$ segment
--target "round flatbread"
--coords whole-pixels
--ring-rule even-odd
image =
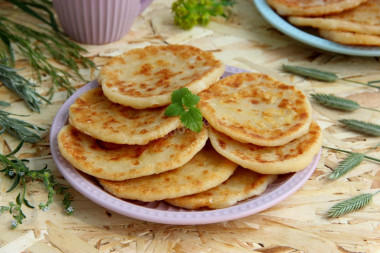
[[[62,156],[76,168],[85,173],[100,178],[111,180],[121,180],[159,173],[177,168],[183,165],[193,158],[196,153],[200,151],[207,141],[207,131],[204,127],[199,134],[185,128],[180,128],[170,133],[164,137],[153,141],[145,145],[121,145],[102,142],[82,133],[69,124],[61,129],[58,135],[58,146]]]
[[[206,207],[213,209],[225,208],[233,205],[240,201],[247,199],[253,196],[258,195],[264,192],[269,184],[273,182],[277,177],[277,175],[266,175],[257,173],[240,167],[234,173],[231,177],[221,184],[206,191],[191,195],[170,199],[166,199],[165,201],[175,206],[191,209],[196,209]]]
[[[148,176],[122,181],[112,181],[99,179],[99,183],[103,186],[105,190],[118,197],[128,199],[144,201],[146,202],[178,197],[192,194],[207,190],[220,184],[229,178],[233,173],[237,166],[236,164],[221,156],[210,146],[203,149],[195,155],[193,159],[183,166],[174,170],[168,171],[160,174]]]
[[[352,45],[374,46],[380,46],[380,35],[375,35],[356,33],[339,31],[331,30],[319,30],[319,33],[323,38],[343,44]]]
[[[69,114],[69,120],[70,124],[82,132],[102,141],[118,144],[127,144],[132,145],[134,144],[143,145],[153,140],[163,137],[173,130],[182,126],[179,117],[168,117],[164,115],[165,107],[139,110],[114,103],[109,100],[104,96],[101,88],[99,87],[82,94],[70,107]]]
[[[209,130],[209,138],[215,150],[225,157],[243,167],[259,173],[268,174],[283,174],[291,172],[295,172],[303,169],[309,165],[322,146],[322,130],[315,121],[311,125],[308,133],[301,137],[296,139],[289,143],[281,146],[273,147],[257,146],[257,145],[241,143],[210,127]]]
[[[185,45],[170,45],[168,46],[150,46],[140,49],[134,49],[118,57],[113,58],[101,69],[98,80],[101,83],[105,96],[113,102],[139,109],[163,106],[170,104],[172,91],[185,87],[195,94],[207,88],[223,74],[225,68],[221,61],[215,59],[212,53],[206,52],[194,47]]]
[[[380,0],[370,0],[353,9],[339,13],[321,17],[288,17],[289,22],[297,26],[309,26],[325,30],[335,30],[365,34],[380,35]]]
[[[211,125],[217,130],[241,142],[267,146],[276,146],[285,144],[296,138],[301,136],[307,132],[312,119],[311,114],[311,107],[310,103],[304,94],[293,86],[288,85],[273,79],[265,74],[255,73],[242,73],[229,76],[221,80],[214,84],[208,89],[200,93],[200,101],[198,106],[204,116]]]
[[[268,4],[275,9],[278,14],[285,16],[320,16],[335,13],[337,13],[354,8],[369,0],[365,0],[311,0],[267,0]]]

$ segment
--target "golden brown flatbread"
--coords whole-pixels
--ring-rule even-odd
[[[165,201],[175,206],[191,209],[196,209],[206,207],[213,209],[225,208],[233,205],[240,201],[247,199],[253,196],[258,195],[264,192],[269,184],[273,182],[277,177],[277,175],[266,175],[257,173],[240,167],[234,173],[231,177],[221,184],[206,191],[182,197],[170,199],[166,199]]]
[[[120,181],[121,180],[159,173],[177,168],[183,165],[192,159],[196,153],[200,151],[207,141],[207,131],[204,127],[199,134],[184,128],[177,129],[164,137],[153,141],[145,145],[120,145],[102,142],[82,133],[70,125],[66,125],[58,134],[58,146],[62,156],[76,168],[81,171],[94,177]]]
[[[220,184],[229,178],[236,169],[237,165],[221,156],[209,145],[197,154],[185,165],[177,169],[154,175],[121,181],[112,181],[99,179],[99,183],[103,186],[105,190],[118,197],[128,199],[144,201],[153,201],[160,200],[188,195],[207,190]]]
[[[82,94],[70,107],[69,114],[69,120],[70,124],[82,132],[102,141],[118,144],[125,144],[134,145],[132,144],[144,145],[151,141],[162,137],[166,135],[170,132],[182,126],[179,117],[168,117],[164,115],[165,107],[138,110],[133,108],[120,105],[112,102],[104,96],[101,88],[99,87]]]
[[[184,45],[170,45],[168,46],[150,46],[140,49],[134,49],[118,57],[113,58],[101,69],[98,80],[101,83],[105,96],[113,102],[139,109],[164,106],[170,104],[172,91],[186,87],[193,93],[196,94],[205,89],[206,89],[222,75],[225,67],[220,61],[215,59],[212,53],[206,52],[195,47]]]
[[[309,127],[311,122],[311,107],[310,103],[304,94],[296,88],[273,79],[265,74],[257,73],[240,73],[225,78],[215,83],[208,89],[199,94],[201,99],[198,106],[204,116],[213,128],[241,142],[267,146],[276,146],[285,144],[307,133]]]
[[[299,171],[303,169],[309,165],[322,146],[322,130],[314,120],[309,129],[308,133],[284,145],[273,147],[260,146],[246,143],[241,143],[210,127],[209,130],[209,138],[215,150],[225,157],[243,167],[259,173],[268,174],[281,174]]]
[[[341,12],[347,10],[354,8],[369,0],[267,0],[268,4],[277,11],[280,15],[285,16],[318,16]]]
[[[370,0],[357,7],[340,13],[325,16],[317,17],[296,17],[296,16],[288,18],[289,22],[297,26],[309,26],[320,29],[327,30],[334,30],[341,31],[358,33],[363,34],[380,35],[380,0]]]
[[[376,35],[364,34],[348,32],[339,31],[331,30],[319,30],[320,36],[329,40],[334,41],[338,43],[350,45],[354,45],[373,46],[380,46],[380,35]]]

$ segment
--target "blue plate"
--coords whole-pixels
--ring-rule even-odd
[[[348,55],[356,56],[360,56],[371,57],[380,56],[380,47],[358,46],[350,46],[339,44],[305,32],[290,24],[286,20],[281,17],[267,4],[266,0],[253,0],[254,3],[257,9],[267,22],[280,31],[292,38],[306,44],[326,51]]]

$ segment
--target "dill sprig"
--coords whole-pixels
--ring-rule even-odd
[[[374,193],[365,193],[343,201],[338,203],[331,207],[327,213],[327,217],[332,218],[336,218],[348,213],[358,210],[368,205],[371,200],[372,200],[373,196],[380,192],[380,191],[378,191]]]
[[[18,186],[22,187],[21,191],[18,195],[15,202],[9,202],[9,206],[0,206],[0,214],[7,211],[12,215],[14,219],[11,223],[11,227],[14,228],[21,224],[26,217],[22,210],[22,206],[25,205],[30,208],[35,208],[28,201],[26,198],[26,193],[27,183],[31,181],[43,181],[45,187],[48,192],[48,200],[44,203],[39,203],[39,208],[44,211],[48,211],[50,205],[53,201],[53,198],[56,193],[63,194],[64,196],[62,204],[69,215],[73,214],[73,209],[71,205],[73,200],[71,193],[67,190],[70,188],[57,183],[51,171],[47,168],[46,164],[44,168],[37,170],[32,170],[25,164],[30,161],[26,159],[19,159],[14,156],[21,148],[23,146],[25,139],[22,139],[17,147],[10,153],[6,155],[0,154],[0,164],[3,168],[0,172],[4,173],[9,179],[13,180],[13,184],[6,192],[10,192]]]
[[[33,111],[40,112],[40,108],[41,100],[46,101],[44,102],[51,103],[46,99],[35,91],[36,84],[33,83],[18,74],[16,69],[5,66],[0,63],[0,82],[6,87],[17,94],[21,98],[25,101],[26,105]]]
[[[282,67],[285,71],[301,76],[324,82],[334,82],[338,80],[341,80],[366,86],[375,88],[380,89],[380,86],[374,85],[376,83],[380,83],[380,80],[368,81],[370,82],[365,83],[345,78],[340,78],[334,73],[326,71],[324,71],[312,68],[300,67],[302,66],[283,65]]]
[[[365,109],[380,112],[380,110],[375,109],[361,106],[355,101],[343,98],[328,94],[318,93],[316,94],[311,94],[311,97],[318,103],[327,107],[344,111],[353,111],[359,109]]]
[[[345,150],[338,149],[324,146],[326,148],[333,150],[343,152],[351,154],[350,155],[340,162],[333,172],[330,174],[329,178],[330,180],[334,180],[344,175],[351,170],[361,164],[361,163],[364,159],[364,158],[375,161],[380,162],[380,159],[375,158],[367,156],[365,155],[376,148],[380,146],[380,143],[377,144],[370,149],[364,153],[358,153]]]
[[[41,136],[39,135],[40,131],[44,131],[45,129],[24,121],[14,118],[10,117],[11,115],[18,116],[28,116],[26,115],[22,115],[14,114],[1,110],[0,111],[0,135],[4,133],[5,132],[19,139],[25,139],[26,142],[35,143],[36,143],[41,140]]]
[[[380,136],[380,125],[372,123],[359,120],[351,119],[344,119],[340,120],[337,120],[345,126],[352,130],[362,133],[374,136]]]

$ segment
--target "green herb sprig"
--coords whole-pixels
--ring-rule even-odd
[[[69,95],[75,91],[70,82],[70,78],[78,77],[84,80],[79,71],[79,64],[86,68],[96,68],[95,64],[89,59],[81,55],[81,52],[85,52],[86,50],[70,40],[60,32],[53,29],[50,30],[46,28],[27,26],[21,23],[16,22],[3,16],[0,16],[0,47],[0,56],[7,59],[6,65],[13,67],[15,62],[13,45],[17,46],[21,54],[25,56],[34,70],[40,83],[44,74],[49,75],[52,79],[53,86],[50,90],[51,97],[57,88],[63,88],[67,90]],[[75,76],[63,68],[53,64],[48,59],[52,58],[75,73]],[[23,3],[17,0],[18,4]]]
[[[73,212],[73,208],[71,205],[73,199],[71,194],[68,190],[69,188],[57,183],[51,172],[46,166],[39,170],[30,170],[26,164],[30,161],[26,159],[19,159],[14,156],[21,148],[23,146],[25,139],[22,139],[17,147],[10,153],[6,155],[0,154],[0,164],[3,168],[0,171],[10,178],[13,182],[12,186],[6,192],[10,192],[18,186],[22,187],[21,191],[18,195],[15,202],[9,202],[9,206],[0,206],[0,215],[7,210],[14,218],[11,223],[11,227],[15,228],[22,223],[26,216],[22,210],[22,206],[25,205],[29,208],[35,208],[28,201],[26,198],[26,193],[27,183],[31,181],[43,181],[44,185],[48,192],[48,199],[46,203],[40,203],[39,208],[44,211],[48,211],[50,205],[53,201],[53,197],[57,193],[63,194],[64,196],[62,203],[66,211],[70,216]]]
[[[282,65],[282,69],[288,72],[301,76],[309,78],[320,81],[329,82],[334,82],[338,80],[341,80],[366,86],[375,88],[380,89],[380,86],[375,85],[373,84],[380,83],[380,80],[368,81],[370,82],[364,83],[353,80],[344,78],[340,78],[334,73],[320,70],[311,68],[307,68],[299,66],[286,65]]]
[[[52,7],[52,2],[48,0],[20,0],[4,0],[11,3],[16,6],[21,10],[48,25],[55,31],[59,31],[58,26],[53,13],[50,9],[51,5]],[[47,14],[45,15],[49,18],[45,18],[43,14]]]
[[[337,168],[330,174],[329,179],[334,180],[342,176],[357,166],[365,159],[374,160],[372,161],[380,162],[380,159],[378,159],[365,155],[380,145],[380,143],[364,153],[357,153],[345,150],[328,147],[324,146],[324,147],[329,149],[346,153],[349,153],[350,155],[338,164]],[[362,208],[368,205],[373,196],[379,192],[379,191],[373,194],[362,194],[347,200],[341,202],[333,206],[327,213],[327,217],[331,218],[335,218],[350,212],[352,212]]]
[[[11,115],[18,116],[28,116],[26,115],[22,115],[14,114],[1,110],[0,111],[0,135],[4,133],[5,132],[21,140],[21,139],[25,139],[26,142],[32,143],[36,143],[41,140],[41,136],[39,135],[40,131],[45,131],[45,129],[19,119],[14,118],[10,117]]]
[[[361,164],[364,159],[364,158],[375,161],[380,162],[380,159],[375,158],[365,155],[376,148],[380,146],[380,143],[379,143],[364,153],[358,153],[345,150],[328,147],[324,146],[325,148],[333,150],[343,152],[351,154],[347,157],[341,162],[338,165],[335,169],[330,175],[329,178],[330,180],[334,180],[344,175],[351,170],[357,166]]]
[[[31,110],[40,113],[40,108],[41,100],[47,103],[51,103],[47,99],[40,95],[35,89],[36,85],[18,74],[16,69],[0,64],[0,82],[6,87],[10,90],[17,94],[18,96],[24,100],[26,104]]]
[[[327,213],[327,217],[332,218],[336,218],[348,213],[358,210],[368,205],[372,199],[374,195],[378,194],[380,191],[378,191],[374,193],[369,193],[361,194],[352,198],[343,201],[338,203],[331,207]]]
[[[375,85],[376,83],[380,83],[380,80],[377,80],[364,83],[344,78],[339,78],[335,73],[297,66],[283,65],[283,70],[298,75],[316,80],[327,82],[333,82],[341,80],[380,89],[380,86]],[[334,180],[342,176],[362,163],[364,159],[369,159],[380,163],[380,159],[374,158],[366,155],[366,154],[380,145],[380,143],[364,153],[358,153],[345,150],[328,147],[323,147],[333,150],[350,154],[344,160],[340,162],[333,172],[330,174],[329,179]],[[350,199],[341,202],[333,206],[327,213],[327,217],[332,218],[340,217],[341,215],[358,210],[368,205],[374,195],[380,192],[380,190],[372,194],[368,193],[359,195]],[[327,107],[345,111],[353,111],[359,109],[365,109],[375,111],[379,111],[379,110],[360,106],[357,102],[327,94],[311,94],[312,98],[318,103]],[[380,126],[372,123],[351,119],[343,119],[338,121],[352,130],[375,136],[380,136]]]
[[[196,106],[200,99],[200,97],[196,95],[191,93],[191,91],[187,88],[182,88],[177,90],[173,91],[171,98],[171,104],[166,108],[165,112],[165,116],[180,116],[180,119],[183,125],[191,130],[196,132],[200,132],[203,126],[203,117],[200,111]]]
[[[228,7],[233,6],[236,2],[232,0],[178,0],[172,4],[172,11],[174,14],[174,20],[175,24],[186,30],[193,28],[195,25],[199,24],[205,26],[210,22],[210,16],[220,16],[228,18]]]
[[[340,119],[342,120],[338,120],[338,121],[351,130],[366,134],[374,136],[380,136],[380,125],[372,123],[359,120],[351,119]]]
[[[361,106],[355,101],[339,97],[334,96],[329,94],[318,93],[316,94],[311,94],[311,97],[318,103],[327,107],[344,111],[353,111],[359,109],[363,109],[375,111],[380,112],[380,110],[375,109]]]
[[[5,101],[0,100],[0,106],[5,107],[9,107],[11,104]]]

